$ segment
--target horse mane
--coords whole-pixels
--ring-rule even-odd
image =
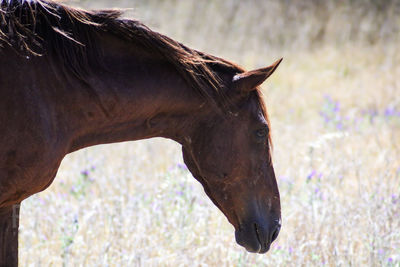
[[[123,12],[119,10],[105,10],[89,11],[71,7],[48,0],[0,0],[0,53],[5,46],[11,47],[19,54],[26,57],[35,56],[41,56],[49,54],[54,57],[58,57],[61,64],[83,82],[93,66],[103,66],[101,52],[95,40],[99,34],[107,32],[127,41],[135,42],[164,58],[172,65],[194,90],[207,99],[225,107],[229,106],[226,96],[226,87],[213,69],[220,69],[234,74],[245,72],[242,68],[235,64],[220,58],[189,48],[178,42],[164,35],[153,31],[137,20],[122,19]],[[259,88],[256,92],[262,111],[268,121],[268,116]]]
[[[227,67],[242,72],[237,66],[212,56],[202,57],[200,53],[181,44],[164,35],[154,32],[140,22],[135,20],[121,19],[122,11],[115,10],[88,11],[70,7],[52,1],[34,0],[0,0],[0,48],[6,44],[24,56],[39,56],[49,53],[53,56],[60,57],[66,68],[70,69],[77,77],[83,80],[93,62],[100,64],[99,59],[99,51],[94,40],[98,40],[95,35],[105,31],[128,41],[138,42],[151,51],[157,53],[171,63],[187,82],[202,95],[208,98],[216,97],[209,94],[210,90],[222,98],[222,85],[220,80],[207,64],[222,64]]]

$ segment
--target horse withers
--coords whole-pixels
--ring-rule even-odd
[[[18,230],[19,206],[22,200],[47,188],[52,182],[65,155],[88,146],[156,137],[162,137],[174,140],[182,145],[184,161],[193,175],[203,186],[206,193],[234,227],[237,242],[251,252],[265,253],[278,235],[281,226],[279,194],[270,154],[270,125],[259,87],[276,69],[281,60],[265,68],[249,71],[223,59],[191,49],[165,36],[151,30],[138,21],[122,19],[119,11],[83,11],[49,1],[0,0],[0,237],[0,266],[16,266],[18,261]]]

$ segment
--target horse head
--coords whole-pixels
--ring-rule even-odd
[[[198,116],[200,122],[187,139],[183,147],[184,161],[194,176],[203,186],[206,193],[215,204],[225,215],[229,221],[235,228],[235,235],[237,243],[246,248],[248,252],[263,253],[268,251],[272,242],[277,238],[281,225],[280,197],[271,159],[270,127],[264,104],[260,94],[259,87],[275,70],[281,61],[281,59],[269,67],[237,74],[226,78],[228,86],[227,93],[231,106],[228,112],[216,112],[214,108],[204,107]]]

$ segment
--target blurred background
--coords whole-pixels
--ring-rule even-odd
[[[400,39],[400,0],[375,1],[371,0],[284,0],[231,0],[227,1],[163,0],[66,1],[70,5],[89,9],[124,8],[126,17],[139,19],[151,28],[194,48],[235,62],[247,69],[265,67],[283,56],[284,62],[262,87],[270,115],[274,145],[273,159],[281,194],[283,226],[279,237],[266,255],[250,255],[235,243],[233,228],[205,195],[201,186],[189,173],[183,163],[179,146],[171,141],[158,139],[95,147],[76,152],[66,157],[54,183],[48,190],[25,201],[22,206],[20,237],[20,262],[22,266],[347,266],[400,266]]]

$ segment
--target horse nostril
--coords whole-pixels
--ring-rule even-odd
[[[271,243],[277,238],[280,230],[280,229],[279,225],[278,227],[276,227],[272,234],[271,239]]]

